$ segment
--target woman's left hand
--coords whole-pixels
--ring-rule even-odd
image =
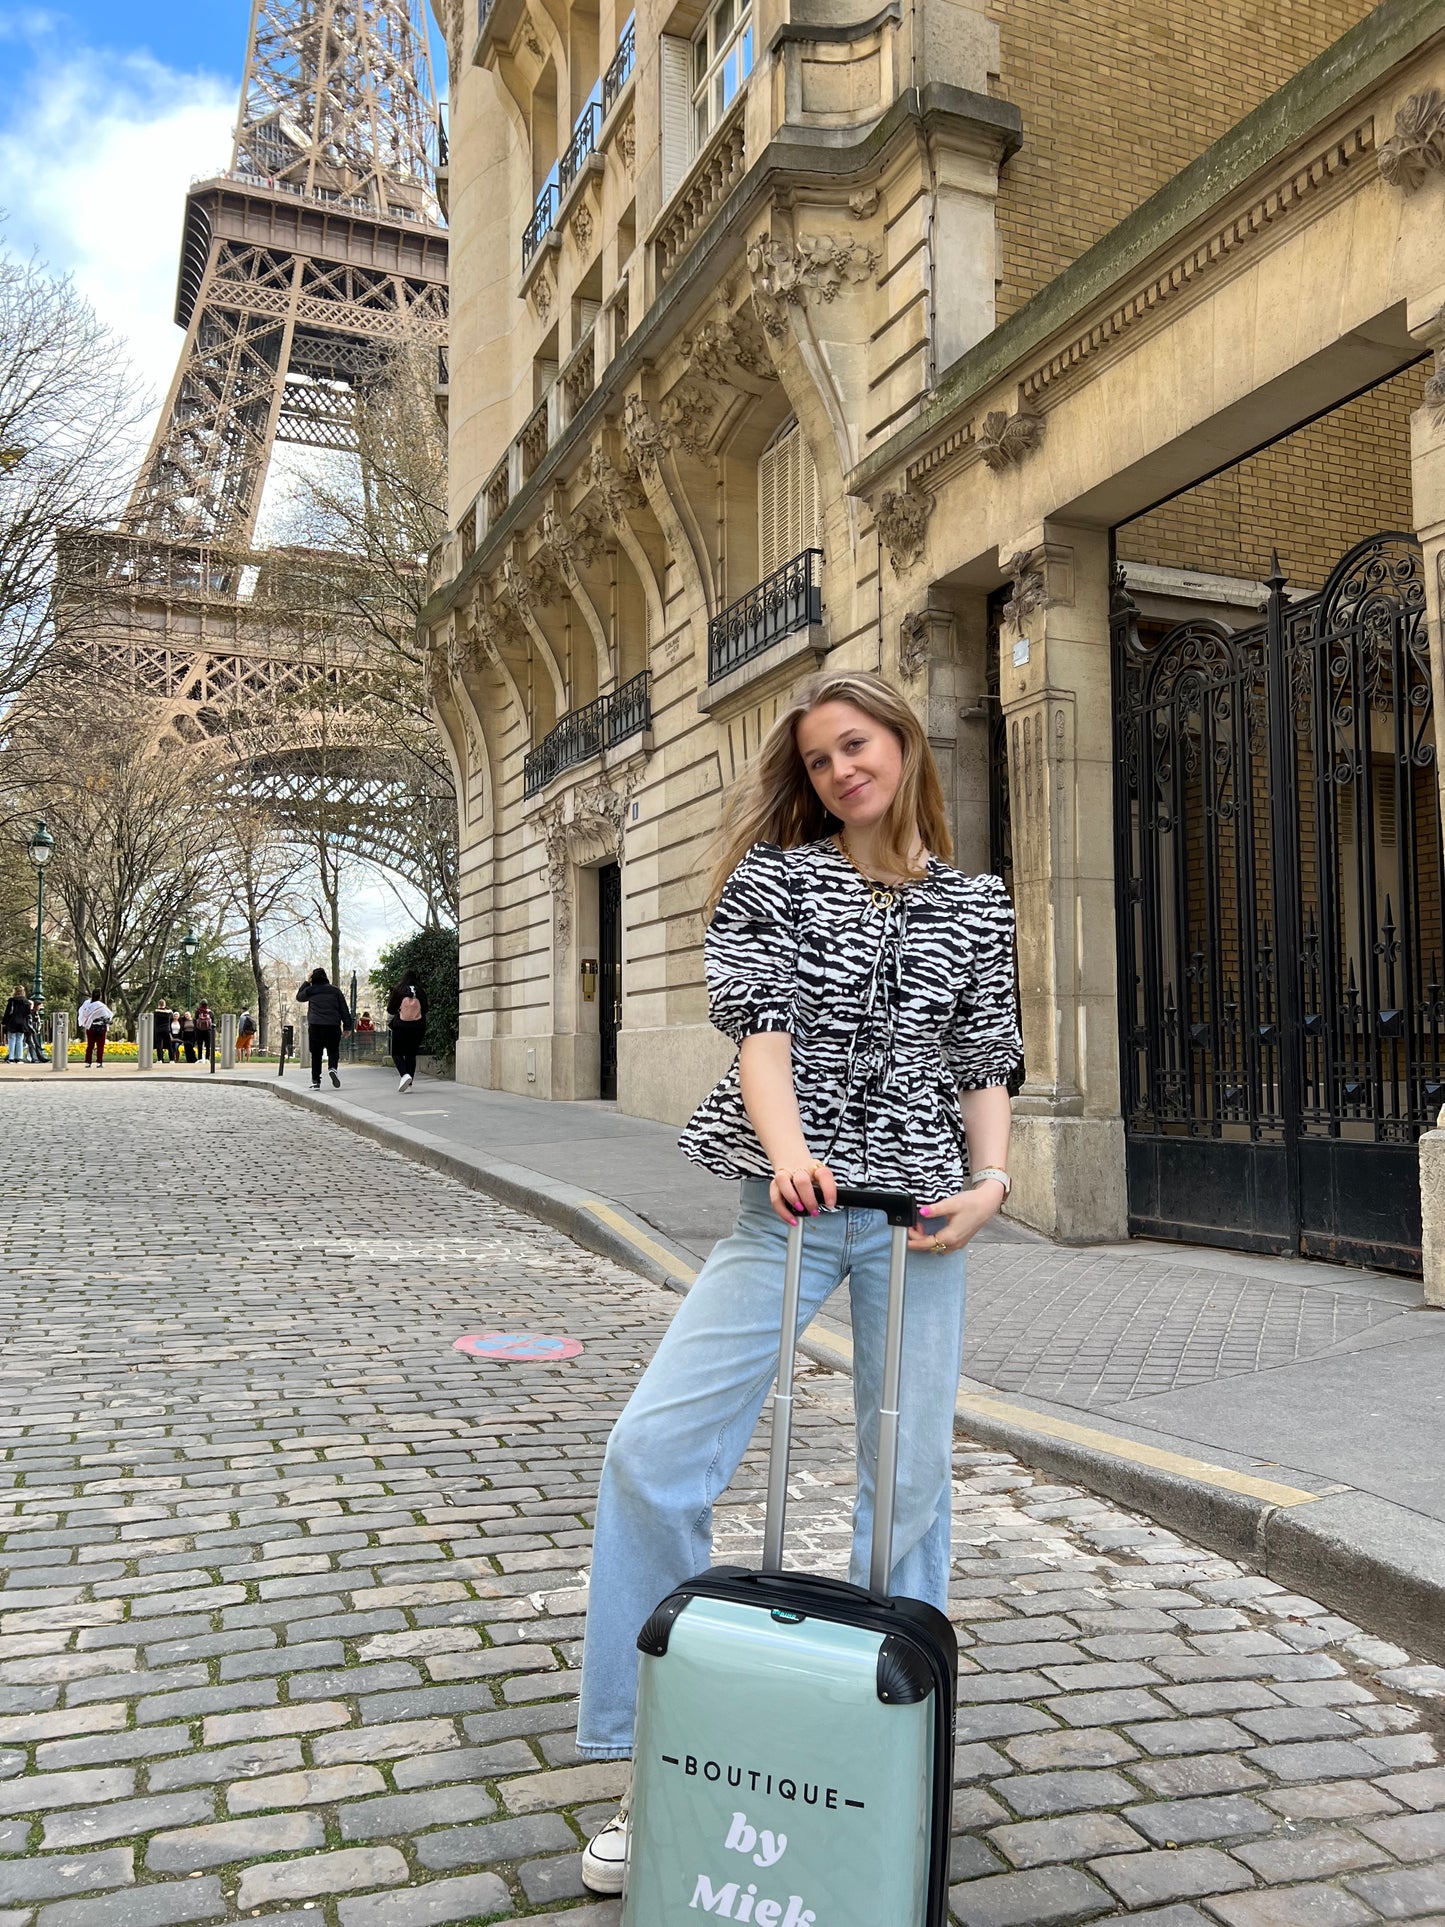
[[[908,1231],[908,1246],[910,1250],[940,1255],[966,1246],[983,1226],[995,1216],[1003,1203],[1003,1187],[995,1181],[985,1180],[977,1186],[921,1208],[922,1223]]]

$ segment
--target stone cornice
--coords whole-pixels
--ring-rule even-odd
[[[992,145],[1002,161],[1021,145],[1021,115],[1012,104],[937,82],[903,92],[877,123],[860,136],[850,130],[780,129],[699,235],[643,321],[605,372],[602,381],[455,577],[431,596],[420,617],[428,625],[441,621],[479,576],[494,572],[497,556],[530,520],[547,490],[555,487],[592,441],[596,426],[644,365],[652,361],[739,261],[746,233],[762,208],[779,189],[796,185],[838,187],[874,176],[899,144],[918,135],[959,135]]]
[[[1192,284],[1199,272],[1254,237],[1374,149],[1375,131],[1371,112],[1309,152],[1310,135],[1342,117],[1412,56],[1445,33],[1445,11],[1438,0],[1384,0],[1365,19],[1236,125],[952,366],[921,413],[860,463],[849,479],[850,492],[867,496],[886,478],[929,475],[964,452],[973,440],[979,403],[1003,381],[1017,382],[1025,405],[1173,293]],[[1258,179],[1260,195],[1210,233],[1191,234]],[[1292,151],[1303,148],[1301,159],[1283,168]],[[1282,179],[1268,182],[1269,169],[1282,168]]]

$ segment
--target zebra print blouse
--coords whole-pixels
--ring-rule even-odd
[[[794,1078],[805,1141],[842,1184],[902,1188],[929,1204],[965,1188],[969,1160],[957,1092],[1012,1082],[1022,1063],[1013,964],[1014,912],[999,878],[969,875],[930,857],[927,875],[881,902],[831,839],[785,850],[763,842],[752,847],[729,879],[704,940],[710,1021],[737,1043],[761,1030],[790,1032]],[[771,1167],[742,1104],[738,1060],[695,1112],[678,1142],[688,1157],[720,1177],[771,1176]]]

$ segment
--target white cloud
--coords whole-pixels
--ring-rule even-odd
[[[185,194],[192,177],[228,165],[237,100],[237,84],[216,76],[177,73],[145,54],[116,55],[63,44],[55,35],[59,23],[37,9],[8,24],[9,35],[27,40],[32,59],[24,87],[10,90],[0,129],[0,201],[9,217],[4,232],[13,251],[39,253],[56,271],[72,273],[80,291],[122,339],[140,376],[160,403],[171,378],[183,336],[172,319]]]

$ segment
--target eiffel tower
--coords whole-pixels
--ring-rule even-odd
[[[439,392],[445,391],[447,241],[434,191],[441,137],[419,0],[255,0],[233,155],[226,173],[197,181],[188,193],[175,312],[186,336],[175,377],[122,523],[123,534],[153,542],[244,550],[252,543],[270,456],[277,441],[338,450],[352,447],[351,399],[388,345],[418,345],[437,353]]]

